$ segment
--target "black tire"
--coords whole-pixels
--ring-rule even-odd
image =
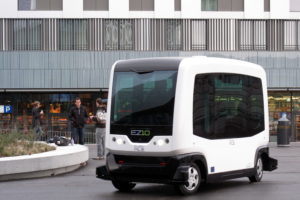
[[[136,184],[128,182],[120,181],[112,180],[112,183],[115,188],[122,192],[128,192],[132,190],[136,185]]]
[[[183,184],[175,185],[175,188],[180,194],[185,195],[190,195],[195,193],[198,192],[199,188],[201,184],[201,172],[199,168],[195,163],[191,164],[188,170],[189,171],[188,178],[188,182],[187,184]]]
[[[250,182],[260,182],[262,180],[263,174],[263,162],[261,156],[259,156],[256,162],[255,169],[256,170],[254,175],[249,177]]]

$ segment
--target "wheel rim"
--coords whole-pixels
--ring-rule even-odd
[[[259,158],[257,162],[257,174],[258,178],[261,178],[263,175],[263,164],[261,158]]]
[[[186,189],[190,191],[195,190],[195,188],[197,188],[199,181],[199,175],[197,169],[193,167],[190,167],[188,170],[188,182],[186,186],[185,184]]]

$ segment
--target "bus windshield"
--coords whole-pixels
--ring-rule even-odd
[[[148,72],[115,72],[113,86],[112,94],[111,117],[111,124],[113,125],[140,126],[138,125],[147,126],[167,126],[172,125],[173,121],[174,103],[175,92],[177,75],[177,71],[150,71]]]

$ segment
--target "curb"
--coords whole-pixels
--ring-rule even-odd
[[[75,145],[71,146],[56,146],[56,150],[38,154],[27,155],[21,156],[0,158],[0,181],[15,180],[17,179],[34,178],[52,176],[56,175],[70,172],[75,170],[83,166],[88,161],[89,155],[88,147],[81,145]]]

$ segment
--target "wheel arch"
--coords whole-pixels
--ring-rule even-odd
[[[263,170],[266,171],[272,171],[276,169],[277,167],[277,160],[270,157],[269,154],[269,147],[267,146],[261,146],[263,147],[259,147],[256,152],[254,163],[256,166],[256,164],[258,157],[260,157],[262,158],[263,166]]]
[[[201,154],[192,154],[187,156],[191,158],[185,163],[195,163],[199,168],[200,169],[202,182],[207,180],[207,176],[208,172],[207,163],[205,156]]]

